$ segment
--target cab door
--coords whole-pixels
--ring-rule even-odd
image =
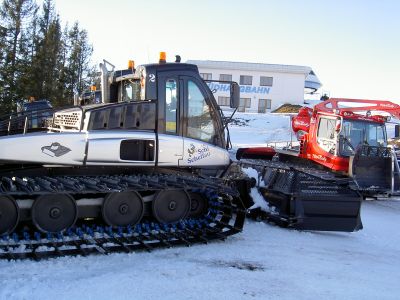
[[[183,85],[183,110],[183,121],[181,125],[183,140],[183,159],[179,161],[179,166],[190,167],[211,167],[224,166],[229,164],[229,154],[223,146],[223,137],[221,134],[221,124],[218,123],[219,117],[218,112],[213,105],[204,83],[200,79],[187,76],[181,76],[181,85]]]
[[[162,166],[178,166],[180,161],[183,156],[183,144],[181,116],[183,110],[182,97],[183,92],[181,89],[181,85],[179,81],[179,77],[169,74],[164,75],[161,73],[158,77],[158,122],[157,126],[158,144],[158,158],[157,165]]]
[[[333,155],[337,155],[337,132],[335,131],[337,118],[328,116],[320,116],[318,124],[317,139],[317,143],[321,149]]]

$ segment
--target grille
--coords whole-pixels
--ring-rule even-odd
[[[55,114],[54,123],[57,127],[58,126],[63,129],[80,129],[80,113],[76,112],[64,113],[66,112],[62,113],[57,113]]]

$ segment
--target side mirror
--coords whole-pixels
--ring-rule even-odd
[[[240,87],[236,82],[232,82],[231,84],[230,93],[230,107],[233,108],[238,108],[240,103]]]

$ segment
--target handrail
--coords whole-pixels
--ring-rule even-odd
[[[284,149],[288,150],[293,149],[293,147],[301,145],[299,141],[272,141],[274,142],[269,142],[267,143],[267,147],[272,147],[276,149]]]
[[[28,122],[28,118],[26,115],[25,120],[23,134],[25,135],[27,131]]]

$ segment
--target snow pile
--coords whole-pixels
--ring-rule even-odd
[[[260,193],[256,187],[251,189],[251,193],[250,194],[253,200],[254,204],[249,208],[252,209],[260,208],[265,211],[269,211],[269,208],[267,203],[263,198],[263,197]],[[253,178],[257,180],[257,184],[260,186],[265,186],[265,185],[262,179],[258,178],[258,171],[252,168],[243,168],[244,173],[245,173],[251,178]]]
[[[233,124],[229,126],[230,130],[233,149],[236,149],[241,147],[260,146],[264,146],[268,143],[287,141],[291,141],[290,119],[290,115],[268,113],[264,114],[248,113],[236,113],[234,118],[240,121],[238,125]],[[296,140],[295,136],[293,135],[292,139]]]

